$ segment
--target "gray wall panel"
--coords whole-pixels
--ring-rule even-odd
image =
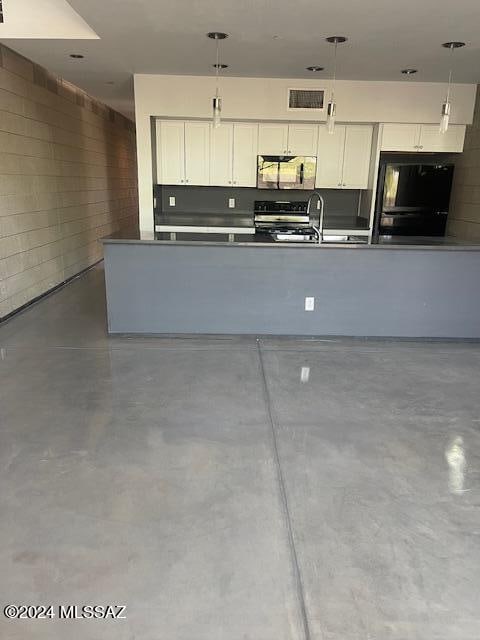
[[[185,186],[180,185],[172,186],[154,185],[154,192],[157,197],[156,215],[166,214],[171,215],[177,213],[204,214],[253,215],[254,200],[272,200],[306,201],[312,192],[304,190],[270,190],[251,188],[219,187]],[[357,216],[358,207],[361,191],[352,189],[320,189],[325,201],[325,208],[328,218],[333,220],[340,216]],[[228,206],[228,198],[236,198],[236,207],[232,210]],[[169,207],[169,196],[176,196],[176,207]]]
[[[479,293],[480,251],[462,251],[406,249],[258,247],[111,243],[105,245],[105,257],[110,332],[145,333],[217,333],[374,336],[480,338],[480,298]],[[315,296],[315,312],[304,312],[304,296]]]

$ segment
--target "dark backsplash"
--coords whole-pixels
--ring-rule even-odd
[[[199,214],[237,215],[253,214],[254,200],[271,200],[306,201],[312,192],[304,190],[270,190],[251,188],[186,186],[176,186],[154,185],[154,193],[157,203],[155,211],[156,215],[181,213],[192,214]],[[325,210],[328,218],[339,216],[357,216],[358,207],[361,190],[353,190],[321,189],[320,191],[325,200]],[[169,207],[169,196],[176,196],[176,207]],[[228,198],[235,198],[236,206],[232,209],[228,207]]]

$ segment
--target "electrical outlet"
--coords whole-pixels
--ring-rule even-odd
[[[235,198],[229,198],[228,203],[229,208],[235,208]]]
[[[305,297],[305,311],[314,311],[315,302],[315,298],[313,297]]]
[[[175,196],[170,196],[169,199],[169,206],[171,207],[175,207],[176,205],[176,200]]]

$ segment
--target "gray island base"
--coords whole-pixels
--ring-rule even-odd
[[[143,239],[139,237],[114,237],[104,239],[108,329],[111,334],[228,334],[426,338],[480,338],[480,246],[445,243],[439,246],[405,245],[269,245],[251,242],[208,242]],[[314,298],[314,310],[305,311],[305,297]]]

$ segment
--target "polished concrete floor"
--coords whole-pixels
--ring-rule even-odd
[[[108,338],[105,332],[103,273],[98,267],[0,327],[0,553],[2,605],[71,605],[126,605],[125,620],[10,620],[0,617],[1,640],[381,640],[478,640],[480,636],[480,344],[235,338]]]

